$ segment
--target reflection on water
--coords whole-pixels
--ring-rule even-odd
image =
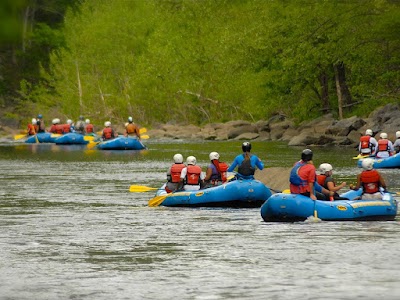
[[[0,278],[0,299],[267,299],[314,299],[377,299],[398,299],[400,295],[398,286],[400,239],[400,220],[389,222],[333,222],[281,224],[262,222],[259,209],[215,209],[150,208],[146,206],[153,193],[128,193],[131,184],[159,187],[163,182],[174,153],[181,152],[184,156],[195,154],[204,168],[208,162],[208,153],[217,150],[228,163],[240,150],[240,142],[210,142],[189,144],[178,143],[148,144],[149,150],[139,151],[109,151],[87,150],[81,146],[36,145],[0,146],[0,249],[2,256]],[[289,166],[298,159],[299,149],[276,143],[253,143],[254,152],[270,166]],[[360,171],[352,160],[353,149],[328,152],[315,149],[316,165],[329,158],[339,179],[349,181]],[[399,170],[381,170],[395,191],[400,187]]]

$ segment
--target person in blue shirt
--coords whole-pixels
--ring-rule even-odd
[[[260,170],[264,170],[264,165],[262,161],[255,155],[250,153],[251,149],[251,145],[250,142],[244,142],[242,145],[243,154],[236,156],[233,162],[228,169],[228,172],[232,172],[238,166],[236,177],[239,178],[249,179],[253,179],[256,168]]]

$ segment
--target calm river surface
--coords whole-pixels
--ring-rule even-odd
[[[170,166],[173,154],[195,155],[204,171],[208,161],[208,152],[219,151],[222,160],[229,162],[241,151],[241,142],[211,142],[185,143],[178,141],[147,141],[149,149],[141,152],[88,150],[81,146],[35,145],[4,143],[0,145],[0,299],[260,299],[400,299],[400,217],[391,222],[333,222],[281,224],[263,222],[258,209],[182,209],[159,207],[153,208],[147,207],[147,201],[154,196],[154,192],[140,193],[129,193],[131,184],[158,187],[165,181],[165,171]],[[357,154],[355,149],[313,148],[315,165],[328,161],[335,167],[336,178],[350,183],[360,171],[352,157]],[[253,150],[269,167],[290,166],[299,159],[302,148],[289,148],[285,144],[266,142],[253,142]],[[400,191],[400,170],[382,170],[391,191]]]

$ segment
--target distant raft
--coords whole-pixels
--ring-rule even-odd
[[[81,144],[86,144],[89,142],[83,138],[85,136],[79,133],[66,133],[55,139],[55,143],[60,145],[60,144],[64,145]]]
[[[157,205],[173,207],[209,207],[244,208],[259,208],[272,194],[269,188],[260,181],[252,179],[238,179],[219,186],[193,191],[183,191],[167,194],[163,188],[159,190],[154,199],[159,198],[162,200],[156,205],[151,205],[151,199],[149,202],[149,206],[159,206]]]
[[[298,194],[284,194],[280,193],[272,195],[261,207],[261,216],[265,222],[288,222],[305,221],[309,216],[313,216],[315,209],[319,219],[327,221],[353,221],[357,220],[364,221],[371,221],[382,220],[387,221],[395,219],[397,212],[397,202],[390,193],[384,193],[381,200],[353,200],[362,194],[362,188],[357,191],[348,191],[340,196],[351,199],[349,200],[324,201],[318,200],[314,201],[308,197]]]
[[[25,143],[37,143],[36,138],[37,136],[37,140],[40,142],[38,143],[54,143],[55,141],[58,137],[52,137],[53,134],[48,132],[44,132],[42,133],[37,133],[36,136],[34,135],[29,136],[25,141]]]
[[[386,158],[374,158],[372,157],[374,160],[373,168],[375,169],[388,168],[400,168],[400,153],[397,154]],[[362,163],[363,159],[362,158],[358,160],[357,165],[358,167],[362,167]]]
[[[146,149],[145,145],[138,139],[134,137],[127,137],[121,136],[123,137],[118,137],[111,140],[101,141],[103,142],[98,143],[97,148],[101,150],[141,150]]]

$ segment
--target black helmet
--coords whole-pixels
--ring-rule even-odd
[[[242,144],[242,148],[243,152],[250,152],[251,150],[251,146],[250,142],[245,142]]]
[[[79,117],[79,120],[84,120],[84,118],[81,114]]]
[[[309,149],[304,149],[302,152],[301,158],[302,160],[307,162],[308,161],[312,160],[313,154],[313,152]]]

